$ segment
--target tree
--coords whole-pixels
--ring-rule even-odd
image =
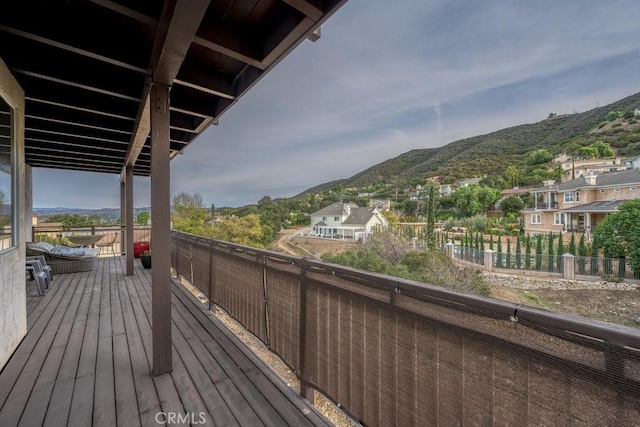
[[[208,229],[207,234],[211,237],[239,244],[248,245],[256,247],[264,247],[262,242],[264,236],[259,215],[255,214],[249,214],[244,216],[230,218],[220,222],[218,226]]]
[[[596,148],[598,155],[598,157],[602,158],[606,158],[613,157],[615,154],[612,149],[611,150],[610,144],[600,140],[595,142],[591,145]]]
[[[553,159],[553,155],[548,151],[544,149],[538,149],[530,154],[526,160],[527,165],[532,165],[545,164],[551,162]]]
[[[515,265],[517,269],[521,269],[521,256],[522,258],[521,249],[521,238],[519,234],[518,234],[516,238],[515,259]]]
[[[485,213],[489,206],[495,203],[500,199],[501,195],[499,190],[492,188],[483,186],[469,185],[471,186],[462,187],[455,190],[452,195],[453,200],[456,208],[460,214],[466,217],[470,217],[476,215]]]
[[[522,178],[522,174],[520,170],[516,167],[512,165],[506,168],[504,175],[505,175],[505,179],[509,184],[512,188],[516,187],[519,185],[520,181]]]
[[[513,195],[506,198],[500,202],[500,209],[503,213],[503,215],[507,216],[510,214],[518,215],[525,206],[524,202],[517,196]]]
[[[563,255],[565,250],[562,235],[563,234],[559,233],[558,238],[558,243],[556,252],[557,256],[557,266],[559,271],[563,273]]]
[[[436,240],[435,239],[435,186],[431,185],[429,189],[429,198],[427,216],[427,242],[429,249],[435,249]]]
[[[605,258],[622,258],[627,257],[634,272],[640,272],[640,220],[640,199],[633,199],[622,203],[618,208],[618,212],[609,214],[603,221],[598,224],[594,230],[594,247],[596,243],[601,247]]]
[[[553,259],[554,251],[553,242],[554,244],[554,236],[552,232],[549,232],[548,239],[547,257],[548,261],[547,268],[549,272],[552,272],[554,267],[554,263]]]
[[[569,245],[568,252],[575,256],[578,256],[578,254],[576,251],[575,237],[575,233],[572,233]]]
[[[611,111],[606,114],[605,119],[610,122],[623,117],[623,113],[620,111]]]
[[[142,211],[137,214],[135,219],[135,223],[139,225],[148,225],[149,223],[150,217],[150,213],[147,211]]]
[[[586,261],[585,257],[587,256],[587,250],[585,242],[585,238],[584,234],[582,234],[579,241],[578,246],[578,254],[577,252],[578,260],[578,274],[585,274],[586,268],[585,270]]]
[[[204,222],[206,218],[206,210],[203,205],[202,196],[198,193],[191,194],[182,192],[175,195],[173,199],[174,208],[176,212],[171,217],[174,229],[185,232],[198,235],[204,235]]]
[[[531,265],[531,248],[532,250],[531,243],[531,239],[529,234],[527,234],[525,242],[525,269],[530,269]]]
[[[536,256],[535,263],[535,269],[539,271],[540,269],[541,271],[542,259],[542,235],[538,233],[537,237],[535,255]]]

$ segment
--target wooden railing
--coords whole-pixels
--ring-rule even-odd
[[[572,316],[383,275],[194,236],[173,231],[172,236],[172,267],[268,346],[298,375],[303,389],[317,389],[365,425],[573,425],[635,425],[640,416],[640,330]]]
[[[43,223],[32,228],[32,232],[31,241],[38,241],[43,240],[52,243],[58,243],[60,236],[68,237],[71,236],[94,235],[105,235],[102,241],[109,240],[116,234],[118,235],[114,244],[114,249],[116,253],[123,253],[125,248],[121,247],[125,237],[124,235],[125,231],[123,227],[117,225],[103,226],[71,226],[49,225]],[[134,226],[134,241],[149,241],[151,236],[151,228],[147,226]]]

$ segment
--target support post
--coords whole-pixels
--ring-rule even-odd
[[[125,181],[121,178],[120,185],[120,234],[120,255],[123,256],[125,255],[126,229],[126,186]]]
[[[569,253],[562,254],[563,260],[563,279],[574,280],[575,278],[575,256]]]
[[[454,250],[454,243],[450,242],[447,242],[445,245],[445,253],[452,259],[456,258],[455,257]]]
[[[126,211],[125,218],[125,222],[126,226],[125,235],[126,269],[126,275],[133,275],[134,266],[133,241],[134,224],[133,213],[133,199],[134,201],[133,192],[133,166],[127,165],[125,169],[125,184],[126,188],[125,193],[126,193],[125,210]]]
[[[488,249],[484,251],[484,267],[487,272],[492,271],[493,267],[493,255],[495,251],[490,249]]]
[[[152,305],[153,359],[152,376],[158,376],[172,371],[171,303],[170,274],[169,268],[170,264],[170,180],[169,109],[169,86],[153,84],[151,91],[151,212],[152,224],[151,237],[153,266],[151,274],[152,278]]]

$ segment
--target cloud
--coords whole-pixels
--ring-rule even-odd
[[[541,0],[535,2],[488,0],[444,1],[404,0],[400,3],[381,0],[350,0],[323,27],[322,38],[316,43],[306,42],[298,47],[221,118],[219,126],[212,126],[172,162],[172,194],[182,191],[202,193],[206,203],[231,207],[255,202],[264,195],[275,197],[290,196],[320,183],[346,177],[412,149],[439,146],[455,140],[545,118],[550,112],[561,113],[586,110],[638,92],[640,59],[637,42],[640,37],[633,1],[592,2]],[[60,204],[88,207],[119,204],[117,181],[83,174],[81,180],[94,183],[90,197],[76,191],[54,197],[48,196],[57,186],[47,177],[68,173],[44,170],[35,175],[35,205]],[[148,182],[139,181],[135,205],[147,204]]]

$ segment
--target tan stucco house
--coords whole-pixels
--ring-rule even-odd
[[[640,170],[632,169],[626,171],[606,173],[581,177],[564,183],[545,182],[545,186],[531,190],[535,202],[534,207],[523,210],[525,233],[541,233],[567,231],[585,232],[592,229],[610,213],[617,211],[618,206],[627,200],[639,198],[640,178]]]

